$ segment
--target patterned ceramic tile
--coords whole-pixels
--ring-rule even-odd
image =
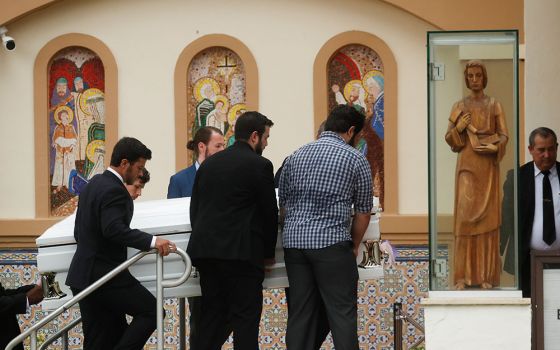
[[[427,296],[428,286],[428,250],[426,246],[397,247],[398,256],[396,264],[386,268],[384,278],[377,280],[360,283],[358,287],[358,334],[361,350],[388,350],[394,348],[393,327],[393,305],[396,301],[402,303],[403,312],[421,324],[424,324],[423,313],[419,304],[421,298]],[[260,327],[260,348],[274,350],[285,349],[285,335],[287,319],[287,312],[285,295],[282,289],[265,290],[263,302],[263,314]],[[33,283],[38,277],[36,266],[36,251],[22,250],[0,250],[0,278],[3,285],[12,288],[25,284]],[[174,350],[178,348],[178,300],[173,298],[165,300],[166,319],[164,332],[166,349]],[[73,308],[57,318],[47,327],[40,332],[41,339],[53,333],[79,316],[79,309]],[[45,317],[46,313],[39,307],[33,306],[29,314],[21,315],[19,321],[23,329],[28,328],[32,323]],[[420,338],[422,333],[406,322],[403,327],[403,343],[406,349]],[[77,325],[69,334],[70,349],[82,349],[83,341],[81,325]],[[334,350],[332,338],[329,334],[321,350]],[[156,349],[156,337],[152,336],[144,349]],[[233,349],[231,336],[222,349]],[[61,349],[60,340],[50,348]],[[189,330],[187,326],[186,336],[188,345]],[[188,324],[188,307],[186,314]]]

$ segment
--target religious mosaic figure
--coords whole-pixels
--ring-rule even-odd
[[[70,172],[75,169],[75,162],[77,150],[77,134],[71,122],[73,118],[73,111],[67,106],[63,105],[58,107],[53,114],[57,125],[54,130],[52,138],[52,146],[55,150],[55,157],[53,174],[52,179],[52,186],[55,187],[54,193],[60,192],[63,186],[68,187],[70,176]]]
[[[369,104],[370,109],[368,109],[367,116],[372,119],[370,122],[372,127],[381,140],[384,140],[384,77],[382,72],[374,70],[366,73],[362,81],[366,91],[368,92]]]
[[[224,135],[226,131],[225,128],[227,124],[227,112],[229,108],[228,98],[222,95],[216,96],[216,101],[214,109],[209,113],[206,119],[206,126],[210,126],[215,127],[221,130]]]
[[[495,98],[485,95],[484,90],[487,86],[488,78],[485,66],[479,61],[468,61],[464,71],[464,79],[470,94],[453,105],[445,138],[452,151],[458,153],[455,182],[454,230],[455,242],[454,265],[454,278],[455,288],[460,290],[469,287],[492,288],[500,284],[501,262],[499,252],[499,232],[501,220],[499,164],[505,153],[508,136],[504,112],[501,105]]]
[[[88,181],[95,175],[104,171],[105,135],[104,80],[104,69],[103,64],[99,57],[92,51],[82,47],[69,47],[58,52],[51,60],[49,70],[49,93],[51,97],[49,101],[49,138],[52,142],[50,157],[51,193],[51,215],[56,216],[64,216],[73,212],[77,204],[77,196]]]
[[[362,137],[358,142],[357,148],[364,154],[370,165],[374,186],[374,195],[380,198],[381,207],[384,202],[384,102],[383,94],[384,84],[383,62],[377,53],[370,48],[362,45],[348,45],[336,52],[328,63],[328,80],[329,94],[328,98],[329,110],[340,104],[348,104],[366,116],[366,122],[362,131]]]
[[[187,117],[189,128],[189,139],[191,139],[198,129],[204,126],[212,126],[220,129],[224,133],[226,145],[234,144],[234,126],[237,118],[246,110],[245,71],[243,62],[235,52],[223,47],[210,47],[197,54],[190,63],[187,76],[189,93],[188,98],[188,113]]]

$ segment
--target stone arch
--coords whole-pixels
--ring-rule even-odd
[[[48,118],[49,114],[49,88],[50,80],[49,71],[51,62],[56,55],[67,48],[83,48],[94,53],[101,60],[104,71],[104,145],[106,154],[111,154],[109,152],[117,141],[118,133],[117,79],[118,79],[116,62],[113,55],[107,46],[100,40],[92,36],[76,33],[59,36],[48,42],[39,52],[35,61],[34,68],[35,132],[35,173],[36,217],[42,218],[52,216],[51,205],[50,153],[52,142],[47,131],[50,127]],[[103,167],[107,167],[109,163],[108,157],[104,157]]]
[[[328,114],[329,104],[329,95],[331,88],[328,84],[328,66],[332,59],[342,49],[351,45],[359,45],[372,49],[380,58],[383,64],[384,82],[385,123],[384,132],[384,159],[390,159],[390,162],[384,161],[384,181],[383,192],[387,194],[384,199],[383,208],[386,213],[397,214],[398,210],[398,178],[397,125],[397,67],[395,58],[391,50],[383,40],[372,34],[358,31],[349,31],[337,35],[327,41],[319,51],[315,59],[313,72],[314,76],[314,121],[316,130]]]

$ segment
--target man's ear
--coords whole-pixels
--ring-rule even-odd
[[[197,145],[197,148],[200,154],[200,151],[203,151],[204,149],[205,144],[203,142],[199,142]]]
[[[257,131],[255,131],[251,134],[250,139],[251,143],[254,144],[258,144],[259,140],[259,135]]]
[[[122,159],[119,165],[119,167],[125,167],[130,164],[129,160],[127,159]]]

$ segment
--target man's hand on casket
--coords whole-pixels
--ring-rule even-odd
[[[38,285],[34,285],[31,289],[27,291],[26,295],[29,302],[29,305],[33,305],[38,303],[42,301],[43,299],[43,291],[42,287]]]
[[[166,256],[171,252],[177,251],[176,250],[176,244],[168,240],[158,237],[157,236],[155,243],[155,247],[158,251],[161,256]]]

